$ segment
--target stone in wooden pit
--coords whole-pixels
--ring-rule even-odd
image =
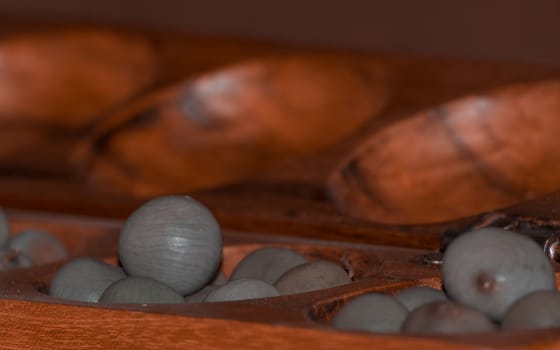
[[[305,257],[299,253],[290,249],[279,247],[265,247],[257,250],[249,254],[237,264],[231,275],[230,279],[233,280],[244,278],[259,279],[269,284],[273,284],[287,271],[299,265],[306,263]]]
[[[464,305],[447,301],[424,304],[409,314],[408,318],[404,322],[401,329],[404,333],[427,334],[456,334],[490,332],[496,330],[497,326],[481,312]]]
[[[281,295],[301,293],[324,289],[351,283],[351,279],[343,268],[333,262],[322,260],[318,260],[294,267],[279,278],[275,285],[276,288]]]
[[[531,239],[523,235],[498,228],[484,228],[463,234],[454,240],[447,248],[443,256],[442,273],[443,282],[446,292],[450,299],[462,303],[478,310],[496,321],[501,321],[509,307],[518,299],[534,291],[541,290],[556,290],[556,279],[549,259],[540,246]]]
[[[163,196],[149,201],[136,210],[127,220],[120,234],[118,247],[120,260],[126,272],[132,276],[153,278],[168,285],[183,295],[189,294],[198,290],[208,283],[215,274],[220,264],[222,255],[222,244],[221,231],[218,223],[210,211],[200,203],[188,196]]]
[[[395,296],[395,299],[399,302],[410,312],[420,306],[430,302],[441,301],[447,301],[447,296],[441,291],[433,288],[422,286],[424,287],[414,287],[405,289]]]
[[[51,282],[49,289],[49,295],[58,298],[88,302],[98,302],[104,290],[113,283],[126,277],[125,273],[120,267],[108,264],[102,261],[92,258],[85,257],[73,260],[59,269]]]
[[[99,300],[100,303],[113,304],[179,304],[184,303],[183,297],[170,287],[160,282],[150,278],[134,277],[127,277],[112,284],[104,291]]]
[[[556,291],[536,291],[525,296],[514,303],[507,311],[502,322],[502,329],[513,330],[547,328],[560,327],[560,294]]]
[[[401,326],[408,315],[407,309],[392,297],[378,293],[368,293],[352,299],[338,312],[333,320],[333,326],[339,329],[363,331],[387,333],[391,333],[400,331]]]
[[[68,258],[68,253],[63,243],[56,237],[46,232],[38,230],[26,230],[13,237],[8,243],[8,249],[17,253],[16,264],[21,267],[25,266],[40,265],[55,262]]]
[[[278,296],[279,294],[277,290],[271,285],[263,281],[254,279],[238,279],[229,282],[209,293],[205,301],[207,302],[230,301],[265,298]]]

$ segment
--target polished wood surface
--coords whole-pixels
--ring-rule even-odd
[[[60,237],[73,256],[96,256],[116,264],[116,242],[122,220],[145,199],[164,193],[192,193],[214,212],[225,231],[223,272],[227,275],[241,258],[260,246],[288,246],[300,251],[310,259],[326,258],[352,271],[353,284],[325,290],[264,300],[174,306],[102,306],[49,298],[44,292],[60,263],[0,273],[1,334],[10,335],[2,345],[7,349],[120,348],[264,348],[342,347],[399,349],[536,348],[560,345],[556,330],[494,333],[478,337],[454,336],[423,337],[339,332],[327,326],[334,312],[351,297],[370,291],[394,292],[413,285],[440,286],[438,266],[426,264],[425,256],[440,248],[440,235],[492,212],[551,220],[559,219],[558,171],[555,153],[560,70],[546,67],[337,52],[160,33],[134,33],[118,29],[66,28],[33,30],[23,28],[0,37],[0,69],[5,73],[0,80],[0,133],[7,141],[0,145],[0,205],[8,208],[14,232],[30,227],[46,229]]]
[[[510,86],[492,91],[478,93],[427,110],[374,134],[350,156],[331,178],[330,189],[341,209],[349,214],[380,222],[413,224],[451,220],[479,213],[537,197],[557,189],[560,175],[560,163],[555,154],[560,125],[556,117],[560,107],[560,85],[556,80],[536,83]]]
[[[254,177],[285,159],[313,153],[334,143],[353,132],[382,108],[387,99],[388,89],[383,66],[378,62],[333,55],[297,55],[274,59],[270,58],[244,62],[168,87],[160,89],[106,118],[82,141],[87,144],[79,148],[74,157],[80,174],[94,190],[105,192],[119,192],[142,197],[174,192],[188,192],[210,188]]]
[[[107,30],[85,30],[81,31],[60,31],[27,34],[16,34],[0,39],[0,69],[2,76],[0,80],[0,136],[5,144],[0,150],[0,167],[7,169],[18,169],[49,174],[62,174],[68,166],[68,152],[99,117],[115,106],[143,91],[153,84],[159,70],[154,49],[146,39],[132,35],[116,35]]]

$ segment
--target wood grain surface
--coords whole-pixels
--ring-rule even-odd
[[[556,116],[560,110],[560,85],[557,80],[537,83],[512,86],[493,91],[477,93],[459,100],[432,108],[374,134],[349,157],[331,179],[331,192],[343,211],[377,222],[413,224],[417,223],[438,222],[469,216],[540,196],[557,189],[560,175],[560,163],[555,154],[559,125]]]
[[[89,135],[83,138],[84,144],[74,156],[79,173],[95,191],[106,192],[121,191],[128,195],[145,197],[164,193],[185,192],[210,188],[254,177],[286,159],[313,153],[335,143],[357,129],[366,121],[374,117],[384,105],[389,94],[383,65],[373,60],[358,60],[348,56],[324,55],[298,55],[247,61],[156,91],[100,122]]]
[[[0,80],[0,136],[5,141],[0,150],[0,166],[6,173],[10,169],[48,175],[68,173],[68,152],[101,115],[152,86],[157,78],[159,68],[153,42],[140,36],[101,30],[85,30],[57,31],[6,36],[0,39],[0,69],[2,76]]]

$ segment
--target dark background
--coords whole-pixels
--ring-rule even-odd
[[[346,0],[287,0],[283,1],[241,0],[224,1],[214,0],[199,1],[177,0],[97,0],[0,0],[0,17],[8,19],[68,19],[79,21],[112,23],[241,37],[252,37],[300,43],[311,45],[414,54],[538,63],[560,64],[560,1],[556,0],[461,0]]]

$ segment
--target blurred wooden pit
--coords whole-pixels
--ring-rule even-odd
[[[383,66],[375,62],[331,55],[267,58],[241,63],[155,91],[102,120],[84,139],[86,143],[75,157],[80,176],[84,178],[97,190],[102,192],[121,191],[129,195],[143,197],[169,193],[199,190],[235,182],[258,175],[286,159],[313,153],[335,143],[361,126],[384,106],[388,97],[388,89]]]
[[[422,112],[371,135],[366,142],[353,152],[331,179],[331,192],[343,212],[373,221],[396,224],[413,224],[446,221],[473,215],[503,207],[557,190],[560,179],[560,160],[556,152],[559,146],[557,136],[560,131],[560,123],[556,117],[560,112],[560,84],[557,80],[521,85],[515,85],[466,97]]]

